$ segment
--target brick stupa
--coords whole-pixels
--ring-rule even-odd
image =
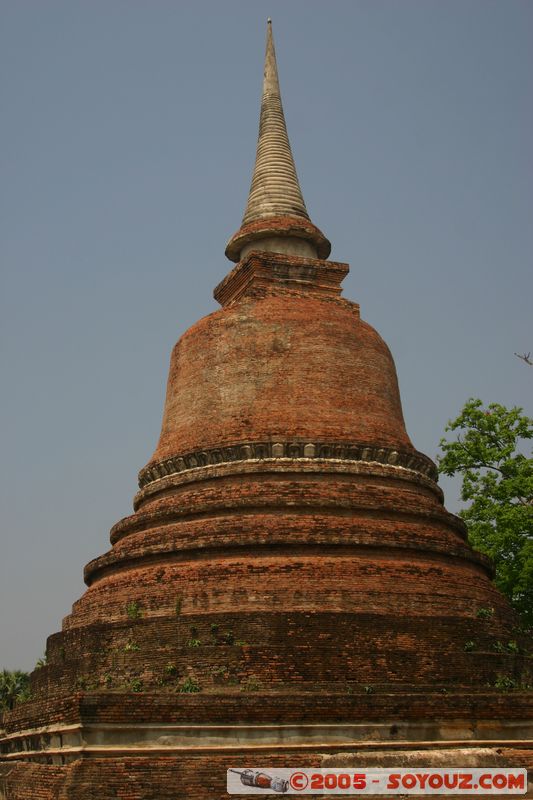
[[[269,23],[257,158],[245,217],[225,252],[237,264],[214,292],[221,307],[184,333],[173,350],[161,436],[153,457],[141,473],[133,513],[111,529],[111,549],[85,568],[87,590],[46,646],[47,664],[32,673],[32,699],[5,715],[0,770],[0,797],[9,800],[213,800],[226,797],[226,768],[236,766],[389,765],[524,766],[531,763],[531,693],[501,690],[527,681],[516,617],[491,581],[491,564],[468,545],[463,521],[445,510],[434,463],[413,448],[405,429],[393,358],[377,332],[360,318],[358,305],[340,296],[348,265],[329,261],[330,243],[310,220],[301,193],[286,132]]]

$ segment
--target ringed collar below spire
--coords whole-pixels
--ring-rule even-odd
[[[282,105],[271,23],[269,18],[267,26],[266,50],[257,153],[249,196],[241,227],[227,245],[226,254],[230,260],[238,261],[252,249],[322,258],[328,258],[331,247],[329,242],[310,220],[302,195],[289,142]]]

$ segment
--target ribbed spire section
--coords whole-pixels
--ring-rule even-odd
[[[261,104],[259,132],[256,159],[252,181],[246,209],[243,219],[243,225],[264,217],[282,215],[301,216],[309,220],[299,183],[288,137],[281,98],[271,21],[269,18],[267,26],[267,36],[263,87]]]
[[[268,23],[263,86],[256,160],[247,206],[240,229],[232,236],[226,248],[226,256],[231,260],[237,262],[253,251],[273,252],[309,258],[327,259],[331,249],[330,243],[309,218],[300,188],[287,133],[280,92],[271,21],[269,18]]]

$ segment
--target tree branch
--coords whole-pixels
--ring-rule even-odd
[[[515,356],[523,361],[530,366],[533,366],[533,362],[531,359],[531,352],[527,353],[526,355],[526,353],[522,354],[514,353]]]

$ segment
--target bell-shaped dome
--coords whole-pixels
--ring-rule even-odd
[[[199,321],[179,340],[172,354],[161,436],[153,461],[161,461],[177,455],[238,443],[261,441],[300,441],[363,444],[402,450],[413,450],[404,427],[395,367],[389,349],[373,328],[360,319],[357,306],[346,301],[280,292],[260,297],[247,297]]]

